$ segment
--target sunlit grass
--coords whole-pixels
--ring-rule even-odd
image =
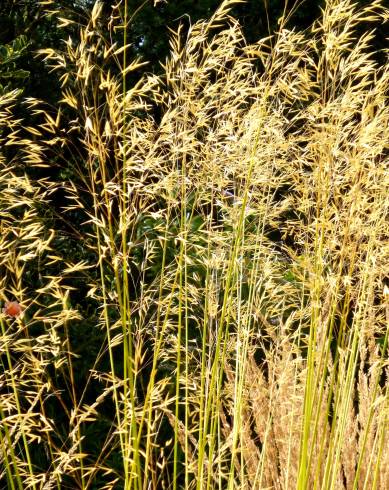
[[[2,302],[19,301],[22,315],[1,314],[0,434],[1,452],[0,479],[9,488],[232,489],[382,489],[388,480],[389,456],[387,370],[389,310],[387,289],[388,231],[388,68],[376,66],[372,46],[373,32],[356,37],[356,29],[362,22],[387,22],[388,12],[379,1],[361,9],[347,0],[328,0],[320,20],[306,33],[288,29],[284,18],[275,37],[247,46],[238,22],[228,15],[232,2],[223,2],[213,17],[171,35],[170,53],[161,76],[144,75],[136,85],[129,86],[124,74],[137,70],[141,61],[126,59],[126,40],[115,27],[130,21],[127,5],[115,6],[107,26],[97,1],[87,25],[80,26],[79,39],[67,39],[64,50],[42,50],[43,59],[57,70],[64,96],[56,113],[38,100],[25,100],[32,119],[28,128],[12,114],[19,96],[16,92],[0,98],[0,142],[5,150],[0,156],[0,291]],[[83,255],[71,256],[61,244],[66,230],[76,238]],[[87,301],[97,309],[89,319],[76,305],[80,287],[86,290]],[[89,321],[88,337],[81,352],[73,337],[84,320]],[[62,172],[51,178],[36,177],[54,157]],[[51,203],[59,189],[66,196],[60,217]],[[83,359],[87,363],[86,376],[76,372]],[[124,43],[110,46],[107,32]]]

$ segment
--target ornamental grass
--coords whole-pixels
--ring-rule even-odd
[[[131,13],[124,2],[113,7],[110,18],[102,14],[103,3],[97,1],[88,20],[78,26],[78,38],[69,38],[57,49],[40,50],[41,61],[56,71],[63,90],[58,107],[11,92],[0,97],[0,292],[2,303],[0,349],[0,487],[12,489],[114,489],[137,490],[162,489],[343,489],[388,489],[389,475],[388,322],[389,318],[388,259],[388,143],[389,139],[388,64],[378,65],[372,44],[375,33],[362,25],[388,21],[389,12],[379,0],[362,7],[347,0],[327,0],[320,18],[303,33],[291,28],[287,9],[275,35],[248,45],[238,21],[229,15],[234,2],[225,0],[210,18],[171,33],[170,52],[158,75],[146,72],[142,60],[128,58],[126,28],[131,29]],[[47,0],[44,7],[65,26],[75,20],[52,10]],[[23,315],[7,314],[7,301],[15,301]],[[18,119],[14,106],[21,103],[29,117]]]

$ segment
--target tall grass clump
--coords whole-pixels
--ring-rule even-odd
[[[68,273],[66,260],[58,264],[60,257],[56,256],[52,247],[55,231],[50,227],[51,219],[47,206],[56,186],[46,178],[31,179],[25,169],[30,165],[38,166],[43,165],[41,146],[30,139],[21,137],[21,121],[14,118],[13,109],[18,100],[18,90],[0,96],[0,140],[2,151],[0,155],[0,272],[0,291],[2,303],[17,302],[16,314],[7,314],[7,308],[3,309],[0,316],[1,333],[0,410],[0,464],[1,488],[13,489],[30,488],[42,488],[50,468],[55,488],[59,488],[63,467],[57,458],[62,450],[67,452],[67,458],[79,450],[79,440],[70,442],[67,430],[73,430],[70,425],[66,430],[66,438],[56,426],[53,407],[61,407],[70,417],[72,393],[63,394],[58,379],[68,383],[72,376],[71,352],[68,352],[68,324],[78,319],[79,315],[68,303],[69,292],[73,288],[65,283]],[[63,398],[70,401],[67,405]]]
[[[136,75],[144,60],[129,59],[125,32],[132,27],[127,2],[114,6],[107,22],[101,2],[96,2],[89,20],[57,50],[41,50],[45,62],[58,72],[63,94],[58,110],[32,99],[26,100],[32,123],[27,129],[11,112],[17,93],[0,99],[0,138],[11,150],[1,157],[1,294],[4,301],[16,298],[25,310],[18,319],[1,316],[1,479],[6,488],[243,489],[384,489],[389,481],[388,364],[389,289],[387,285],[388,243],[388,65],[378,66],[372,46],[375,32],[362,30],[364,23],[387,22],[389,13],[379,0],[361,8],[347,0],[327,0],[320,19],[306,32],[287,29],[287,11],[275,35],[248,46],[237,20],[228,15],[234,2],[224,1],[210,19],[171,33],[170,56],[164,61],[162,75]],[[60,245],[69,233],[80,246],[73,257]],[[81,333],[87,313],[75,307],[80,289],[90,323]],[[64,202],[59,214],[52,203],[59,195]],[[73,339],[83,337],[83,350]],[[72,22],[60,16],[62,26]]]

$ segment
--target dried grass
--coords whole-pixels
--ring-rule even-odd
[[[90,22],[80,28],[80,39],[67,40],[65,50],[42,52],[63,82],[63,106],[55,115],[37,100],[26,101],[38,125],[26,128],[32,139],[20,137],[21,123],[11,113],[18,96],[15,92],[0,98],[0,143],[14,149],[16,157],[0,156],[0,235],[1,299],[18,299],[25,312],[15,321],[1,315],[1,480],[11,488],[107,488],[286,489],[383,489],[387,486],[389,461],[387,369],[388,311],[387,275],[389,231],[387,217],[388,68],[374,64],[370,32],[356,39],[355,28],[364,21],[388,21],[388,10],[378,1],[359,9],[347,0],[328,0],[321,19],[306,33],[286,29],[284,18],[274,39],[247,46],[238,23],[227,14],[232,2],[224,2],[211,19],[172,34],[171,52],[161,77],[147,76],[128,89],[123,81],[124,74],[139,67],[140,60],[122,61],[127,47],[109,46],[103,33],[100,2],[96,3]],[[81,315],[70,306],[68,277],[89,285],[88,296],[99,304],[95,329],[100,332],[100,351],[83,386],[76,386],[69,328]],[[73,261],[54,248],[58,231],[47,226],[50,195],[58,186],[67,192],[67,213],[75,211],[85,219],[80,235],[87,258]],[[71,169],[72,180],[51,183],[46,179],[32,179],[24,168],[44,167],[53,150],[64,169]],[[104,419],[108,405],[111,417],[98,456],[83,451],[96,421]],[[49,398],[55,396],[66,415],[67,427],[57,427],[55,414],[46,414]],[[40,469],[30,452],[43,446],[47,461]],[[120,7],[115,7],[108,28],[113,32],[120,19]],[[91,385],[100,387],[94,401],[85,399]],[[55,385],[61,376],[69,392]],[[118,62],[119,76],[112,70],[112,61]],[[36,276],[37,288],[25,287]],[[155,106],[161,115],[158,121],[152,116]]]

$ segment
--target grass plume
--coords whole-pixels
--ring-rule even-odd
[[[217,489],[382,489],[388,480],[389,459],[387,366],[389,313],[387,277],[388,243],[388,65],[377,66],[372,48],[373,31],[357,37],[357,29],[365,22],[387,22],[389,12],[379,0],[361,8],[347,0],[327,0],[320,19],[306,33],[288,29],[284,17],[275,36],[247,45],[238,22],[228,14],[233,2],[224,1],[211,18],[171,34],[170,53],[160,76],[146,74],[130,87],[127,77],[141,66],[142,60],[127,60],[125,36],[121,46],[109,42],[129,20],[121,5],[114,6],[108,25],[104,25],[101,2],[96,2],[89,21],[79,27],[79,38],[66,40],[63,50],[42,50],[43,59],[55,69],[62,84],[62,101],[56,111],[37,100],[24,100],[34,122],[28,128],[12,114],[17,92],[0,97],[0,143],[4,150],[0,157],[1,271],[0,293],[4,301],[16,299],[23,307],[23,316],[14,320],[1,315],[0,435],[1,481],[13,489],[32,488]],[[76,291],[85,291],[87,316],[76,304]],[[62,240],[74,240],[74,257],[65,256]],[[65,200],[60,213],[54,208],[52,195]],[[74,340],[83,336],[88,338],[82,350]],[[54,178],[41,177],[52,164]]]

